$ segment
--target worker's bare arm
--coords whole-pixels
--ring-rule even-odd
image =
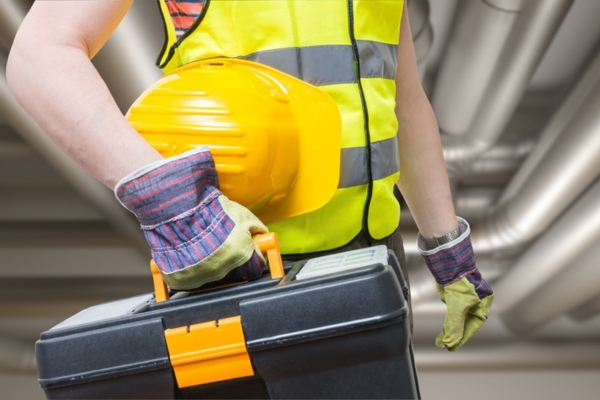
[[[125,120],[104,82],[90,61],[105,43],[132,4],[133,0],[88,0],[84,1],[38,0],[34,4],[20,28],[12,47],[7,68],[7,77],[10,88],[16,98],[40,126],[66,153],[107,186],[113,188],[120,178],[144,165],[162,157],[140,137]]]
[[[398,185],[406,201],[422,235],[427,238],[441,236],[457,228],[457,222],[452,201],[442,150],[438,126],[432,109],[419,80],[416,67],[416,62],[407,14],[405,10],[402,21],[398,60],[396,109],[399,125],[398,137],[401,165],[401,175]]]

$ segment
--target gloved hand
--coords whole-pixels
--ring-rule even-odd
[[[458,218],[460,234],[456,239],[431,249],[427,249],[426,241],[419,233],[418,238],[419,250],[436,281],[439,294],[447,309],[443,330],[436,338],[436,345],[441,348],[446,348],[450,351],[455,351],[463,345],[485,322],[489,313],[493,299],[493,290],[481,276],[477,268],[470,237],[470,228],[467,222],[460,217]]]
[[[252,235],[267,232],[267,228],[247,209],[223,196],[219,189],[218,177],[213,160],[207,145],[174,157],[153,163],[123,178],[115,188],[115,194],[122,205],[136,215],[150,247],[152,256],[159,268],[166,284],[172,289],[191,290],[210,282],[223,281],[253,280],[259,277],[265,264],[263,256],[252,240]]]

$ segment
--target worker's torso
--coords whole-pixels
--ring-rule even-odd
[[[270,224],[269,228],[279,234],[283,254],[311,253],[338,248],[348,243],[362,231],[376,240],[390,235],[398,226],[400,207],[392,191],[399,177],[399,157],[396,137],[397,125],[395,114],[395,78],[397,63],[397,51],[403,0],[262,0],[224,0],[184,1],[164,0],[161,4],[168,38],[157,64],[166,71],[196,61],[219,57],[237,57],[265,64],[301,79],[327,92],[337,102],[342,118],[341,172],[338,188],[332,200],[319,210]]]

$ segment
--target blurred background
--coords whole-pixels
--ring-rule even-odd
[[[600,117],[600,2],[596,0],[409,0],[409,11],[420,76],[438,118],[457,212],[471,222],[475,250],[482,274],[496,289],[495,305],[486,326],[457,354],[435,349],[434,339],[442,327],[445,308],[438,299],[434,283],[415,249],[416,229],[408,210],[403,210],[402,228],[411,275],[415,329],[414,342],[421,389],[424,398],[462,399],[597,398],[600,387]],[[40,333],[90,305],[152,291],[147,251],[136,221],[118,205],[112,194],[64,156],[15,103],[6,86],[5,66],[12,39],[33,0],[1,0],[0,9],[0,398],[45,398],[37,383],[33,346]],[[162,75],[153,65],[163,39],[163,29],[155,0],[138,0],[94,62],[124,112],[143,90]]]

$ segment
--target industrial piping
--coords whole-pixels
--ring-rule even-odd
[[[447,55],[439,74],[432,101],[443,135],[444,154],[451,180],[455,181],[465,174],[474,160],[498,141],[519,103],[537,67],[571,7],[573,0],[526,1],[491,1],[485,2],[463,2],[464,9],[459,13],[453,39],[449,44]]]

